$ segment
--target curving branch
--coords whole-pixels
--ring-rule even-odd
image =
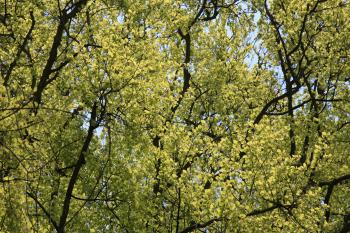
[[[56,230],[57,232],[59,228],[57,223],[53,218],[51,215],[42,204],[33,193],[27,192],[26,192],[28,196],[32,198],[38,205],[42,210]]]
[[[289,95],[297,93],[299,89],[299,87],[297,87],[292,89],[291,88],[291,93],[287,92],[281,95],[274,98],[267,103],[256,117],[254,121],[254,124],[258,124],[263,118],[267,113],[269,108],[274,104],[283,99],[289,96]]]

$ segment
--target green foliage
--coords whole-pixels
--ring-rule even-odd
[[[350,232],[350,170],[349,153],[350,93],[349,88],[350,6],[348,1],[333,0],[281,1],[193,0],[118,0],[80,0],[38,1],[0,0],[0,232],[247,232]]]

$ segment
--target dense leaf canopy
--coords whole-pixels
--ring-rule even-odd
[[[0,232],[174,232],[178,233],[201,232],[350,232],[350,2],[345,0],[62,0],[0,0]]]

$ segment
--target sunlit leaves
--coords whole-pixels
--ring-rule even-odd
[[[0,198],[0,231],[9,232],[158,232],[193,232],[198,229],[210,232],[323,232],[346,231],[349,224],[349,187],[349,81],[349,7],[347,1],[218,1],[214,0],[188,1],[163,0],[137,1],[1,1],[0,24],[0,122]],[[40,80],[45,80],[40,101],[36,97]],[[77,11],[71,18],[64,18]]]

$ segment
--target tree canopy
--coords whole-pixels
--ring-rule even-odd
[[[345,0],[57,0],[0,0],[0,232],[172,232],[179,233],[202,232],[350,232],[350,2]]]

